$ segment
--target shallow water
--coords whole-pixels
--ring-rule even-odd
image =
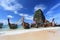
[[[11,30],[8,25],[3,25],[3,28],[0,28],[0,32],[3,31],[7,31]],[[21,29],[23,27],[20,25],[16,26],[19,28],[16,29]]]

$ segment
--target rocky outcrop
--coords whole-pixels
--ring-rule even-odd
[[[45,17],[41,9],[40,9],[35,12],[33,20],[36,21],[38,27],[41,26],[44,22],[45,18]],[[34,20],[35,19],[37,20]],[[40,25],[40,24],[41,24],[41,25]]]

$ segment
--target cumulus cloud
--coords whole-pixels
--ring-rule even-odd
[[[9,18],[13,18],[14,17],[10,15],[6,16]]]
[[[19,15],[22,16],[24,16],[26,20],[33,20],[33,16],[31,16],[27,14],[20,13]]]
[[[38,4],[40,5],[36,5],[34,8],[35,11],[39,9],[44,10],[46,9],[46,6],[42,4]]]
[[[0,0],[0,6],[5,10],[13,11],[13,12],[17,14],[17,10],[19,10],[19,9],[24,7],[19,3],[14,0]]]

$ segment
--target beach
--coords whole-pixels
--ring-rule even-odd
[[[58,27],[54,27],[56,28],[50,27],[52,28],[36,28],[32,29],[34,28],[30,29],[19,30],[15,30],[2,32],[0,32],[4,34],[0,34],[0,40],[60,40],[60,28]]]

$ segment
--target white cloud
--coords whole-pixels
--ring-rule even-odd
[[[19,3],[14,0],[1,0],[0,2],[0,6],[3,7],[4,10],[14,11],[12,12],[17,13],[17,9],[18,11],[21,7],[22,8],[24,7]]]
[[[60,7],[60,3],[59,3],[55,5],[46,13],[46,15],[51,14],[55,11],[52,11],[57,8],[59,5]]]
[[[59,6],[60,6],[60,3],[59,3],[55,5],[49,10],[53,10]]]
[[[16,14],[18,14],[18,12],[16,11],[13,12]]]
[[[24,14],[22,13],[18,14],[21,16],[24,16]]]
[[[42,4],[38,4],[40,5],[36,5],[34,8],[35,11],[39,9],[44,10],[46,9],[46,6]]]
[[[52,16],[46,19],[49,20],[51,23],[52,21],[52,19],[55,18],[55,22],[57,22],[57,24],[60,24],[60,13],[56,13],[58,14],[55,14]]]
[[[58,13],[53,16],[55,18],[60,18],[60,13]]]
[[[33,20],[33,16],[26,16],[25,19],[29,20]]]
[[[26,17],[24,18],[28,20],[33,20],[33,16],[26,14],[21,13],[18,15]]]
[[[0,23],[4,23],[2,24],[7,25],[8,23],[8,21],[4,19],[0,19]]]
[[[53,18],[60,18],[60,12],[59,11],[58,12],[56,10],[60,10],[58,8],[60,8],[60,3],[58,3],[52,7],[49,11],[47,11],[46,15],[49,16],[48,20],[51,21]],[[57,19],[56,19],[56,22],[58,22]],[[55,10],[55,9],[57,9]],[[60,20],[60,19],[59,20]]]
[[[22,16],[26,16],[25,17],[30,15],[21,13],[18,15]]]
[[[14,17],[10,15],[6,16],[9,18],[13,18]]]

